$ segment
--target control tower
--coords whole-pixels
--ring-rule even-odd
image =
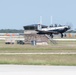
[[[49,40],[45,35],[44,33],[43,35],[37,34],[37,30],[36,32],[37,28],[37,25],[39,24],[34,24],[30,25],[24,26],[24,34],[25,42],[26,44],[30,44],[32,40],[33,41],[34,40],[38,43],[48,43],[49,41]],[[42,25],[42,28],[44,28],[48,26]]]

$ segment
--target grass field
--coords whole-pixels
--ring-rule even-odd
[[[13,53],[11,52],[16,53],[17,52],[18,53],[31,52],[76,52],[76,41],[56,41],[56,44],[51,43],[48,45],[43,45],[39,46],[35,45],[37,46],[29,45],[20,45],[16,44],[10,45],[12,44],[8,45],[4,43],[6,42],[2,41],[0,41],[0,54],[1,52],[4,53],[2,52],[6,53],[10,52]]]
[[[3,54],[1,55],[0,56],[0,64],[17,64],[32,65],[71,65],[72,67],[72,65],[76,66],[76,54],[72,55],[74,54],[68,54],[68,55],[66,54],[62,55],[58,54],[54,54],[50,55],[52,54],[48,55],[49,54],[39,55],[40,54],[34,55],[31,54],[29,55],[30,54],[26,55],[22,54],[24,55],[15,55],[17,54],[13,55],[7,55]],[[0,53],[33,53],[37,52],[35,53],[40,52],[45,52],[43,53],[50,52],[76,52],[76,41],[56,41],[55,40],[56,44],[51,43],[48,45],[39,46],[27,45],[20,45],[16,44],[10,45],[12,44],[8,45],[4,43],[6,42],[2,41],[0,41]]]
[[[76,66],[76,55],[0,55],[0,64],[21,64],[24,65],[22,64],[27,65],[63,65]]]

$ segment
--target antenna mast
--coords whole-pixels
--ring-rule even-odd
[[[42,24],[42,16],[40,16],[40,24]]]
[[[52,16],[50,17],[51,23],[50,23],[52,26]]]

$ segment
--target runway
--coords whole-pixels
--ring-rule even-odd
[[[44,53],[38,52],[40,53],[0,53],[0,55],[34,55],[39,54],[40,55],[53,54],[58,54],[62,55],[67,54],[76,54],[76,52],[48,52],[50,53],[46,52],[48,53],[44,52],[46,53],[42,52]]]
[[[76,41],[76,39],[53,39],[51,40],[63,41]]]
[[[0,75],[76,75],[76,66],[41,66],[27,65],[0,65]]]

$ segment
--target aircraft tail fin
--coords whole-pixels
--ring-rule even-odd
[[[37,27],[37,30],[41,30],[42,26],[41,27],[42,23],[42,16],[40,16],[40,22]]]
[[[37,30],[41,30],[42,27],[41,24],[38,24]]]

